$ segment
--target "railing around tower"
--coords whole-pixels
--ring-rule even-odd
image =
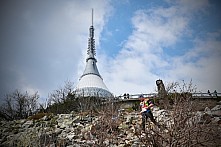
[[[145,97],[154,98],[158,96],[158,93],[150,93],[148,94],[123,94],[117,97],[117,98],[122,99],[137,99],[141,96],[139,95],[143,95]],[[193,98],[208,99],[214,99],[218,97],[221,97],[221,93],[191,93]],[[173,94],[172,92],[171,94]]]

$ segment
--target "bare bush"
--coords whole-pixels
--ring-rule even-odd
[[[74,87],[73,89],[73,83],[69,81],[66,81],[64,86],[59,88],[60,89],[55,90],[50,94],[48,103],[51,104],[57,103],[56,104],[64,102],[68,97],[68,93],[69,94],[73,91]]]
[[[173,83],[169,86],[168,90],[170,92],[164,100],[168,101],[169,100],[172,102],[170,103],[163,102],[164,108],[170,108],[166,110],[169,115],[166,122],[164,119],[161,123],[161,127],[159,128],[153,125],[147,125],[147,131],[143,134],[145,134],[143,138],[140,138],[145,145],[158,146],[189,146],[187,147],[194,146],[215,146],[219,144],[221,139],[220,134],[221,129],[219,125],[205,120],[203,121],[199,121],[199,117],[196,112],[196,103],[193,103],[192,97],[191,93],[195,92],[196,88],[192,84],[192,82],[186,85],[183,81],[183,85],[180,86],[178,83]]]
[[[33,93],[35,94],[30,94],[27,92],[23,93],[20,91],[16,90],[11,94],[7,94],[4,101],[3,105],[2,105],[0,110],[1,118],[8,120],[20,119],[28,117],[30,115],[31,115],[37,110],[38,106],[38,101],[39,97],[38,92]]]
[[[100,146],[106,146],[105,143],[107,141],[111,144],[116,144],[116,143],[119,138],[118,139],[119,133],[119,129],[118,127],[121,122],[120,121],[118,117],[119,111],[119,105],[110,100],[111,101],[105,101],[107,102],[103,103],[102,107],[100,107],[99,114],[99,119],[97,123],[92,127],[91,132],[98,140],[97,140],[96,144]]]
[[[57,114],[62,113],[71,113],[72,111],[77,112],[81,112],[95,110],[100,107],[102,100],[101,98],[97,97],[80,97],[82,96],[77,97],[74,93],[72,93],[74,88],[73,87],[73,83],[69,81],[67,81],[64,86],[58,89],[53,91],[50,95],[48,100],[47,107],[45,111],[50,112]],[[42,107],[43,109],[43,106]]]
[[[45,110],[43,105],[41,105],[42,110],[44,111],[51,112],[56,114],[61,113],[69,113],[75,108],[74,105],[75,96],[70,94],[73,91],[74,87],[72,82],[68,81],[66,81],[64,86],[59,88],[60,89],[55,90],[51,93],[50,93],[46,106]]]

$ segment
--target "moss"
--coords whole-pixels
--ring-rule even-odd
[[[50,121],[49,127],[53,127],[58,124],[57,119],[58,118],[52,118]]]
[[[127,124],[123,123],[119,125],[118,129],[120,129],[124,130],[129,128],[129,126]]]
[[[134,111],[133,107],[130,107],[125,110],[129,113],[130,113]]]
[[[45,116],[52,116],[52,113],[38,113],[36,114],[29,117],[28,116],[28,120],[38,120],[44,117]]]

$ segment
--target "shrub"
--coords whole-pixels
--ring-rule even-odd
[[[150,125],[147,126],[147,131],[144,138],[140,138],[145,146],[204,146],[216,146],[220,144],[220,128],[218,124],[214,124],[213,122],[206,119],[202,122],[200,122],[196,113],[196,103],[193,103],[192,98],[190,93],[194,92],[195,88],[193,87],[191,82],[188,84],[183,83],[183,85],[176,84],[176,87],[170,87],[175,92],[163,100],[171,100],[173,103],[165,103],[167,102],[162,103],[164,108],[170,108],[169,110],[167,109],[169,116],[165,122],[160,124],[160,128]],[[138,133],[138,136],[142,134]],[[176,89],[179,88],[179,90]],[[163,124],[166,123],[168,124]],[[140,132],[142,131],[137,131]]]

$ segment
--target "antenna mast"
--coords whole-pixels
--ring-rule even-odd
[[[95,46],[94,32],[93,21],[93,7],[92,9],[92,24],[89,29],[89,34],[88,45],[87,54],[89,55],[87,59],[85,60],[88,61],[90,59],[92,59],[96,61],[95,57],[94,56],[96,55]]]
[[[93,7],[92,9],[92,27],[93,25]]]

